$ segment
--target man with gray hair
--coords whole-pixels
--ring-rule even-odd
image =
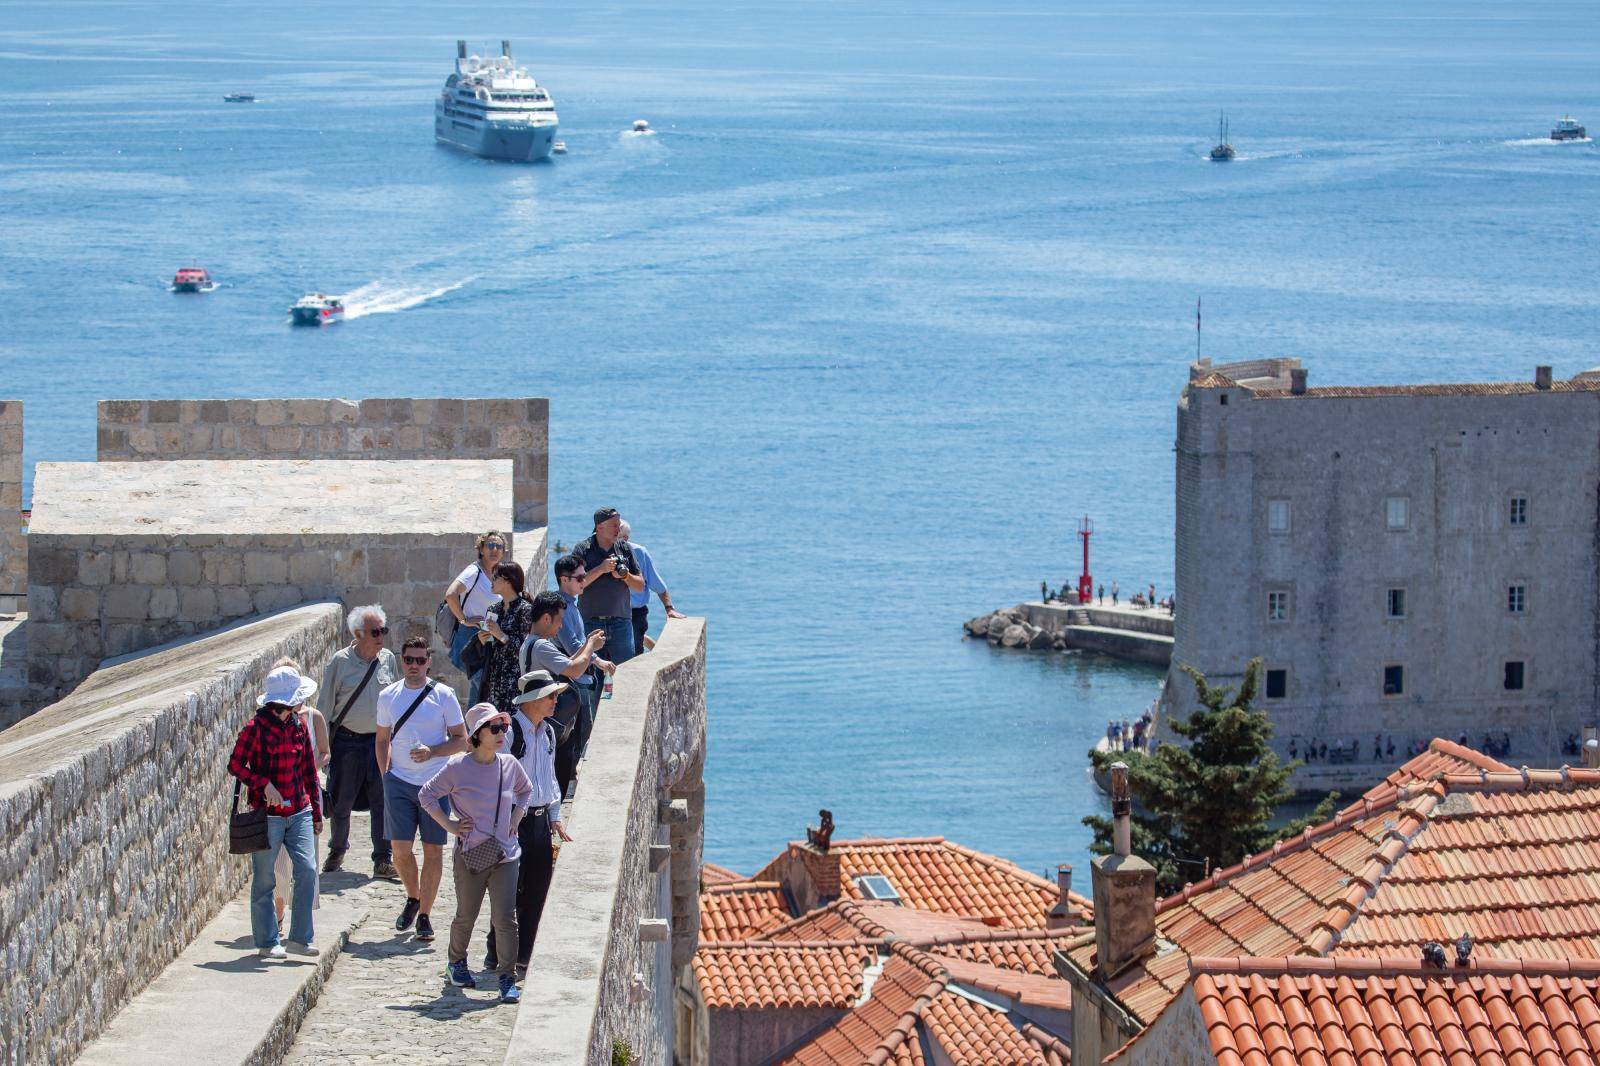
[[[320,690],[322,709],[328,719],[332,756],[329,766],[329,780],[331,836],[324,872],[340,870],[348,845],[351,811],[363,800],[371,815],[371,844],[375,878],[398,879],[384,822],[384,783],[375,752],[378,693],[401,678],[396,656],[383,645],[389,632],[385,611],[377,604],[353,607],[345,621],[352,643],[331,656],[323,672]]]

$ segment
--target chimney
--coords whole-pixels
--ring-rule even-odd
[[[1585,767],[1593,769],[1600,768],[1600,739],[1597,739],[1597,731],[1595,726],[1585,726],[1582,732],[1583,745],[1582,752]]]
[[[1290,368],[1290,394],[1299,396],[1306,394],[1307,384],[1307,370],[1299,367]]]
[[[1543,391],[1547,391],[1551,389],[1552,385],[1552,368],[1548,365],[1537,365],[1535,372],[1535,383],[1536,389]]]
[[[1072,869],[1070,864],[1059,864],[1057,870],[1057,878],[1059,894],[1058,901],[1051,907],[1046,917],[1046,929],[1058,929],[1071,928],[1077,925],[1077,916],[1070,901],[1070,894],[1072,878]]]
[[[1154,946],[1155,870],[1148,862],[1131,854],[1131,796],[1126,763],[1117,762],[1111,768],[1113,830],[1113,854],[1096,857],[1091,866],[1098,975],[1101,981],[1109,980],[1138,960]]]
[[[1203,357],[1191,363],[1190,368],[1189,380],[1194,381],[1204,376],[1210,369],[1212,362],[1211,357]]]
[[[465,40],[459,39],[457,41],[457,49],[458,59],[463,59],[467,58],[467,45]]]
[[[502,55],[509,59],[511,56],[511,46],[509,40],[502,40]]]

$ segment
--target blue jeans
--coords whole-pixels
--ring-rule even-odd
[[[452,642],[449,657],[452,664],[465,673],[467,672],[461,657],[463,651],[470,642],[476,638],[479,632],[478,627],[461,624],[457,626]],[[481,684],[483,671],[468,675],[469,689],[467,705],[469,707],[479,702]]]
[[[294,873],[289,940],[309,945],[313,937],[312,907],[316,890],[316,867],[312,809],[308,807],[289,817],[268,816],[268,848],[251,854],[253,877],[250,898],[250,907],[253,942],[257,948],[270,948],[280,942],[280,932],[275,914],[274,891],[276,884],[274,865],[280,843],[289,854]]]
[[[597,630],[603,630],[606,636],[605,646],[598,653],[601,658],[620,664],[635,656],[637,652],[634,642],[634,628],[631,615],[627,616],[595,617],[584,619],[586,631],[592,633]]]

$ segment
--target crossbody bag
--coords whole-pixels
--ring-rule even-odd
[[[503,762],[497,757],[498,776],[496,814],[487,839],[461,852],[462,858],[470,872],[477,874],[483,873],[502,861],[504,857],[504,849],[500,843],[497,834],[505,784],[505,771]]]
[[[330,727],[330,740],[336,733],[360,696],[376,672],[381,659],[381,651],[369,665],[361,681],[340,709]]]
[[[449,601],[445,598],[436,609],[434,629],[447,648],[452,648],[460,622],[450,608]],[[472,584],[462,596],[463,611],[468,598],[484,575],[483,566],[475,563],[478,572]]]
[[[390,733],[391,741],[395,738],[412,715],[436,686],[436,682],[430,680],[424,687],[419,695],[402,715],[392,728]]]

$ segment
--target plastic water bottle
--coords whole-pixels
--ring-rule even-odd
[[[611,699],[613,695],[613,673],[606,673],[604,678],[602,699]]]

